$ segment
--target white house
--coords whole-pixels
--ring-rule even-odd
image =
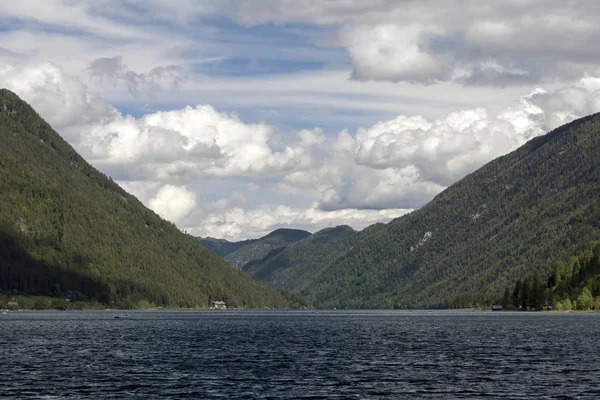
[[[213,301],[213,309],[218,309],[223,310],[227,309],[226,303],[223,301]]]

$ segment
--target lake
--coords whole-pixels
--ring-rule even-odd
[[[448,399],[600,398],[600,314],[508,313],[436,311],[293,311],[134,311],[129,319],[114,319],[119,312],[69,312],[14,312],[0,316],[0,395],[22,398],[170,398],[359,399],[371,398]]]

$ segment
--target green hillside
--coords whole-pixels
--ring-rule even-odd
[[[558,260],[550,265],[547,276],[529,276],[518,279],[514,285],[505,289],[501,302],[503,309],[512,310],[525,310],[530,309],[541,310],[551,308],[561,311],[570,311],[574,309],[584,311],[593,309],[600,312],[600,242],[592,241],[585,246],[584,250],[577,255]]]
[[[383,229],[367,232],[359,237],[359,244],[324,271],[313,283],[313,301],[320,306],[334,305],[350,307],[439,306],[461,307],[493,301],[507,285],[524,275],[545,272],[551,262],[580,250],[590,241],[600,238],[600,115],[594,115],[573,122],[532,140],[514,152],[494,160],[450,187],[421,209],[393,221]]]
[[[319,307],[391,308],[396,307],[465,307],[492,303],[501,297],[504,289],[523,277],[538,275],[543,278],[553,261],[578,253],[589,242],[600,237],[600,117],[596,114],[573,122],[532,140],[517,150],[493,161],[446,189],[421,209],[383,225],[373,226],[336,244],[339,251],[308,245],[292,257],[283,257],[284,253],[265,261],[267,274],[255,273],[255,277],[273,285],[305,294],[310,302]],[[312,258],[314,253],[334,255],[322,259]],[[308,266],[312,269],[310,274],[301,274]]]
[[[261,238],[253,240],[249,243],[226,255],[224,258],[230,265],[240,270],[250,261],[262,259],[270,252],[277,249],[281,249],[293,243],[303,239],[311,234],[307,231],[295,229],[287,229],[283,228],[276,230]]]
[[[109,304],[132,306],[149,303],[166,306],[204,307],[214,300],[223,300],[232,305],[247,307],[284,307],[288,303],[280,294],[248,278],[245,274],[226,267],[218,257],[197,243],[194,237],[182,233],[172,224],[163,220],[107,177],[86,163],[32,108],[8,90],[0,90],[0,292],[10,293],[57,296],[69,295],[80,300],[97,300]]]
[[[326,228],[286,247],[273,250],[262,259],[249,262],[241,269],[256,279],[266,283],[280,290],[293,290],[306,295],[311,288],[300,285],[310,283],[312,278],[322,269],[342,255],[354,245],[353,239],[357,234],[350,226],[339,226],[334,228]]]
[[[198,237],[196,240],[209,250],[214,253],[218,256],[222,258],[242,247],[250,244],[256,241],[256,239],[252,239],[241,241],[235,242],[231,242],[224,239],[220,239],[209,237],[201,238],[203,237]]]

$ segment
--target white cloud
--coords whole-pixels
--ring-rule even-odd
[[[148,201],[148,206],[162,217],[175,223],[180,222],[182,218],[189,214],[193,210],[196,205],[196,194],[189,191],[185,186],[175,186],[167,184],[160,189],[153,198]]]
[[[299,171],[285,174],[275,188],[279,192],[295,196],[309,195],[318,200],[317,206],[320,211],[334,211],[346,209],[378,210],[393,209],[410,209],[419,207],[424,203],[423,199],[430,199],[445,187],[423,180],[413,166],[397,167],[392,165],[379,168],[357,162],[358,150],[360,146],[358,136],[352,136],[346,131],[342,131],[333,139],[328,141],[326,145],[329,154],[320,165],[315,165],[307,171]]]
[[[233,0],[218,2],[179,1],[176,7],[169,7],[160,1],[120,1],[88,2],[23,0],[0,8],[0,17],[25,22],[0,33],[3,46],[40,58],[49,57],[72,73],[93,61],[121,53],[132,70],[150,74],[155,67],[166,66],[159,74],[171,80],[177,69],[207,59],[243,57],[255,59],[272,57],[272,48],[249,41],[241,45],[214,41],[223,31],[217,26],[199,23],[199,18],[228,16],[238,22],[249,26],[273,22],[282,25],[292,21],[323,25],[323,34],[316,43],[345,49],[352,64],[352,77],[361,81],[423,82],[450,81],[470,85],[509,85],[574,79],[599,63],[600,55],[594,48],[600,37],[596,26],[600,13],[593,0],[581,0],[575,8],[565,1],[514,1],[485,4],[475,0],[463,2],[454,0],[422,1],[353,0],[339,1],[261,1]],[[278,49],[284,59],[297,59],[298,45]],[[325,52],[313,48],[307,58],[326,59]],[[122,81],[148,81],[138,73]],[[204,33],[190,38],[191,31]],[[304,43],[303,51],[314,46]]]
[[[334,211],[321,211],[315,203],[309,208],[296,208],[283,205],[275,206],[266,205],[250,210],[239,207],[230,208],[220,211],[213,211],[201,215],[202,224],[188,224],[183,226],[187,231],[197,236],[208,236],[236,240],[261,237],[278,228],[287,227],[306,230],[313,232],[328,227],[346,224],[358,229],[362,229],[377,222],[387,222],[410,211],[405,209],[371,210],[346,209]]]
[[[58,130],[72,143],[80,143],[80,133],[76,127],[86,124],[99,124],[116,117],[119,113],[114,107],[106,103],[101,99],[90,94],[85,86],[75,77],[67,75],[60,66],[48,62],[36,63],[30,63],[14,57],[10,62],[5,61],[3,67],[0,67],[0,86],[7,88],[14,91],[34,107],[54,128]]]
[[[600,77],[586,76],[575,85],[552,91],[536,90],[520,99],[519,103],[492,116],[483,108],[469,109],[451,113],[439,119],[429,120],[421,116],[399,116],[392,120],[380,122],[367,129],[359,129],[354,136],[342,131],[335,140],[329,142],[332,156],[319,167],[310,171],[286,174],[278,186],[279,191],[290,194],[310,193],[318,199],[318,208],[325,211],[349,208],[367,209],[412,208],[419,207],[449,185],[493,159],[512,151],[534,137],[549,131],[576,118],[600,111]]]
[[[281,142],[276,150],[271,141],[278,128],[264,123],[247,123],[234,114],[221,113],[209,104],[155,112],[137,118],[121,113],[101,99],[89,93],[86,86],[54,64],[29,62],[3,53],[3,63],[0,67],[0,86],[9,88],[29,102],[81,152],[98,167],[112,176],[159,214],[196,234],[234,238],[253,237],[280,226],[293,226],[316,230],[330,225],[349,224],[358,229],[377,221],[387,221],[425,203],[445,187],[493,158],[511,151],[531,138],[581,116],[600,111],[600,77],[587,75],[575,84],[549,91],[537,90],[522,97],[519,103],[494,115],[483,108],[473,108],[451,113],[439,118],[403,115],[351,133],[343,131],[331,138],[318,128],[301,130]],[[230,196],[223,191],[217,200],[204,196],[202,191],[216,178],[239,181],[238,191]],[[274,203],[272,195],[293,198],[294,204]]]
[[[595,45],[600,39],[600,32],[596,28],[600,12],[594,0],[580,0],[576,6],[560,0],[487,2],[442,0],[434,1],[373,1],[351,0],[342,2],[325,0],[304,2],[284,1],[261,1],[259,5],[247,0],[231,1],[230,14],[243,24],[254,25],[267,23],[306,22],[319,24],[334,31],[340,28],[338,41],[331,39],[329,31],[319,43],[345,48],[352,62],[353,77],[360,80],[415,81],[429,83],[433,81],[446,80],[475,85],[507,85],[567,80],[579,76],[600,62],[600,55],[595,49]]]
[[[456,112],[431,122],[419,116],[413,117],[400,116],[394,120],[379,123],[368,129],[362,129],[357,132],[356,139],[359,147],[356,153],[356,160],[359,164],[371,166],[375,168],[404,168],[408,166],[416,168],[421,179],[446,186],[479,167],[492,159],[512,151],[534,137],[540,135],[577,118],[600,111],[600,77],[586,76],[575,85],[562,88],[551,92],[538,89],[527,95],[523,96],[518,104],[499,113],[495,116],[491,116],[482,108]]]
[[[249,124],[243,122],[237,116],[218,112],[210,105],[200,105],[177,110],[148,114],[138,118],[119,115],[105,123],[80,127],[86,134],[80,145],[101,166],[132,165],[132,171],[145,179],[163,180],[220,177],[256,177],[265,178],[308,168],[318,162],[319,153],[317,148],[323,141],[323,134],[319,130],[299,132],[296,140],[279,151],[273,151],[268,142],[274,132],[274,127],[263,123]]]
[[[318,129],[300,131],[295,139],[280,151],[275,151],[267,144],[274,132],[275,127],[262,123],[246,124],[235,115],[218,112],[211,105],[200,105],[171,111],[151,113],[138,118],[122,114],[98,97],[90,94],[85,86],[77,78],[65,73],[61,67],[49,63],[7,64],[0,71],[0,84],[16,92],[26,100],[88,158],[102,168],[124,170],[126,165],[132,174],[139,174],[126,179],[152,178],[156,180],[177,179],[186,175],[190,178],[243,176],[266,177],[304,169],[318,162],[319,154],[318,148],[324,141],[323,132]]]
[[[349,224],[356,228],[391,219],[425,203],[445,187],[495,157],[511,151],[529,139],[580,116],[600,111],[600,79],[593,73],[574,80],[597,69],[600,55],[595,49],[600,36],[596,27],[600,15],[593,1],[582,1],[576,7],[560,1],[519,0],[490,4],[473,1],[301,1],[284,0],[204,2],[180,1],[175,8],[154,0],[90,2],[25,1],[0,7],[0,17],[17,22],[0,33],[0,83],[23,97],[85,157],[166,218],[195,234],[238,238],[255,237],[281,226],[301,227],[313,231],[330,225]],[[282,61],[332,62],[333,70],[236,77],[193,74],[195,65],[229,57]],[[281,29],[282,38],[240,37],[209,18],[226,15],[247,26],[275,22],[268,29]],[[294,131],[274,125],[272,116],[280,111],[307,128]],[[352,132],[313,128],[319,120],[334,126],[372,126]],[[111,102],[123,109],[150,109],[146,115],[129,116],[117,109]],[[227,110],[258,111],[242,118]],[[547,90],[530,91],[539,84]],[[288,26],[287,21],[309,23]],[[179,85],[185,73],[189,80]],[[266,122],[248,122],[262,117]]]
[[[399,26],[386,24],[373,26],[351,26],[342,30],[340,41],[347,50],[352,61],[353,69],[352,78],[361,81],[375,80],[396,82],[401,81],[432,83],[438,80],[446,79],[449,71],[437,57],[429,52],[427,48],[427,29],[419,25]]]
[[[177,7],[169,7],[160,1],[130,1],[78,2],[54,0],[43,1],[25,0],[0,7],[0,17],[24,22],[0,33],[3,46],[41,59],[49,58],[71,72],[79,71],[94,60],[121,54],[130,69],[148,74],[158,66],[186,67],[203,60],[242,57],[252,59],[271,58],[273,53],[267,39],[258,44],[254,39],[241,44],[218,40],[225,31],[217,25],[199,23],[199,19],[228,16],[237,22],[249,26],[274,22],[282,26],[293,21],[321,25],[323,34],[315,43],[324,45],[320,50],[303,42],[302,52],[308,58],[298,58],[299,49],[296,45],[277,48],[279,56],[285,59],[320,61],[327,57],[325,46],[344,48],[352,64],[352,76],[360,81],[424,82],[449,81],[470,85],[516,85],[574,79],[600,62],[600,54],[594,49],[600,35],[596,27],[600,13],[593,0],[581,0],[575,8],[565,1],[513,1],[484,4],[475,0],[463,2],[454,0],[422,1],[353,0],[339,1],[263,1],[231,0],[219,2],[178,1]],[[170,68],[161,74],[169,77],[175,71]],[[333,56],[340,65],[346,61]],[[191,31],[203,33],[190,37]],[[316,37],[313,32],[305,38]]]
[[[452,113],[444,118],[431,122],[418,117],[409,118],[401,116],[393,120],[378,124],[369,129],[359,131],[357,135],[359,147],[355,157],[358,163],[376,168],[394,167],[399,168],[413,167],[418,177],[423,180],[446,186],[482,165],[491,159],[504,154],[521,145],[527,140],[542,133],[541,128],[535,125],[524,131],[517,131],[509,118],[490,118],[483,108]]]

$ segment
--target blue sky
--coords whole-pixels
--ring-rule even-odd
[[[166,219],[193,234],[238,239],[261,236],[278,227],[295,227],[313,231],[344,223],[358,229],[402,215],[426,203],[444,188],[492,159],[514,149],[527,140],[572,119],[599,110],[598,93],[598,12],[592,1],[582,1],[577,8],[558,1],[523,0],[483,5],[476,1],[350,1],[226,0],[221,2],[140,0],[89,2],[23,0],[17,3],[0,0],[0,86],[9,88],[31,103],[81,154]]]

